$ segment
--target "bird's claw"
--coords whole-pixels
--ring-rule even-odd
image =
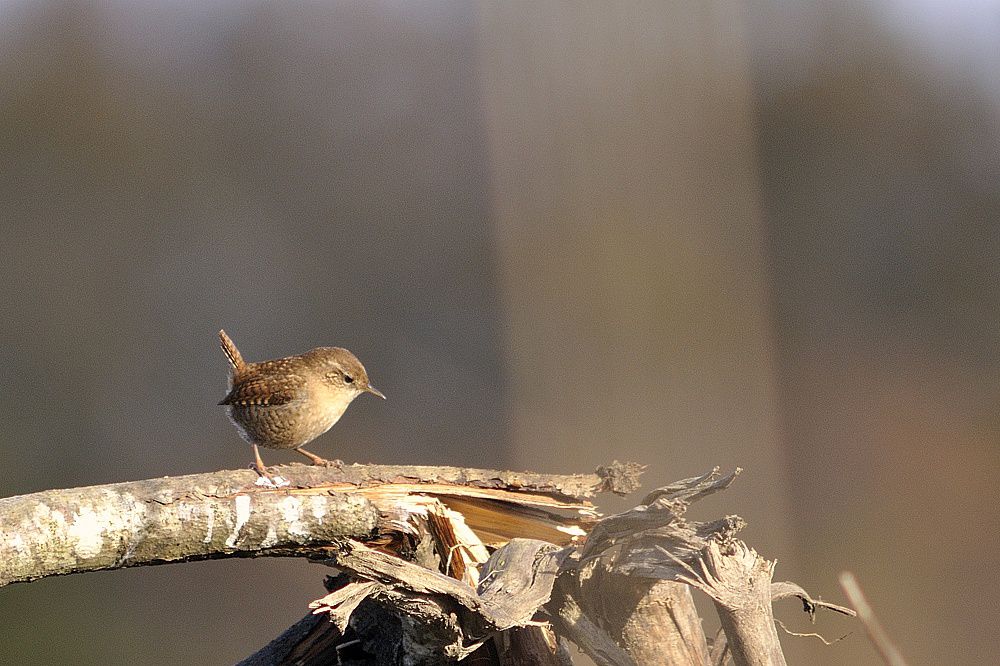
[[[285,487],[290,485],[289,481],[280,476],[269,477],[261,474],[255,482],[255,486],[275,489]]]

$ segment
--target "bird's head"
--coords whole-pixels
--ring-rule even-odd
[[[346,349],[334,347],[321,347],[311,350],[308,354],[313,357],[313,363],[323,382],[334,389],[348,391],[355,396],[368,392],[385,400],[385,396],[370,383],[367,373],[364,367],[354,354]]]

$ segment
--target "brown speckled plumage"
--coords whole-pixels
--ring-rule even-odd
[[[265,474],[256,446],[297,450],[317,464],[326,463],[323,459],[300,448],[327,431],[337,422],[353,399],[365,391],[384,398],[382,394],[370,385],[365,368],[349,350],[335,347],[320,347],[299,355],[256,363],[247,363],[225,331],[219,331],[222,347],[232,367],[229,394],[218,404],[226,406],[230,418],[246,441],[254,446],[256,465],[260,473]]]

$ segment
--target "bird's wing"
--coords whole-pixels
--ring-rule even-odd
[[[236,383],[225,398],[218,404],[222,405],[257,406],[280,406],[302,398],[302,382],[299,377],[289,376],[279,379],[272,376],[259,376],[245,379]]]

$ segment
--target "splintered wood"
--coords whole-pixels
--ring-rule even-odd
[[[474,587],[479,583],[479,568],[489,559],[490,552],[514,538],[531,538],[562,546],[568,545],[584,537],[601,516],[589,501],[572,501],[543,494],[492,488],[481,488],[440,483],[391,483],[383,485],[358,487],[347,484],[332,484],[327,488],[332,491],[363,496],[380,511],[379,537],[371,543],[389,551],[399,549],[400,537],[408,537],[414,541],[429,538],[438,557],[440,571]]]
[[[399,519],[414,515],[424,515],[430,506],[452,509],[449,515],[474,532],[480,541],[487,545],[498,546],[516,537],[536,538],[563,545],[570,543],[576,538],[584,536],[597,521],[599,514],[594,506],[586,501],[568,501],[540,494],[442,484],[393,484],[352,489],[343,486],[330,488],[337,491],[356,493],[368,499],[380,509]]]
[[[657,488],[632,510],[601,518],[589,502],[522,490],[460,486],[438,483],[393,483],[351,489],[340,485],[333,490],[363,496],[381,511],[380,531],[396,534],[394,539],[363,543],[352,540],[340,546],[331,562],[344,573],[328,586],[332,593],[310,604],[315,614],[327,615],[340,633],[339,664],[436,664],[470,657],[470,662],[500,666],[524,663],[552,666],[569,664],[565,641],[572,641],[600,666],[693,665],[721,664],[731,657],[738,666],[778,666],[785,662],[774,626],[771,601],[798,596],[810,614],[820,607],[851,615],[851,610],[813,600],[798,585],[770,582],[775,567],[736,537],[744,522],[737,515],[702,523],[684,518],[691,502],[730,487],[741,470],[722,476],[717,469],[705,475]],[[690,590],[703,592],[714,601],[724,630],[709,646]],[[245,663],[288,663],[275,645],[303,630],[298,625]]]

